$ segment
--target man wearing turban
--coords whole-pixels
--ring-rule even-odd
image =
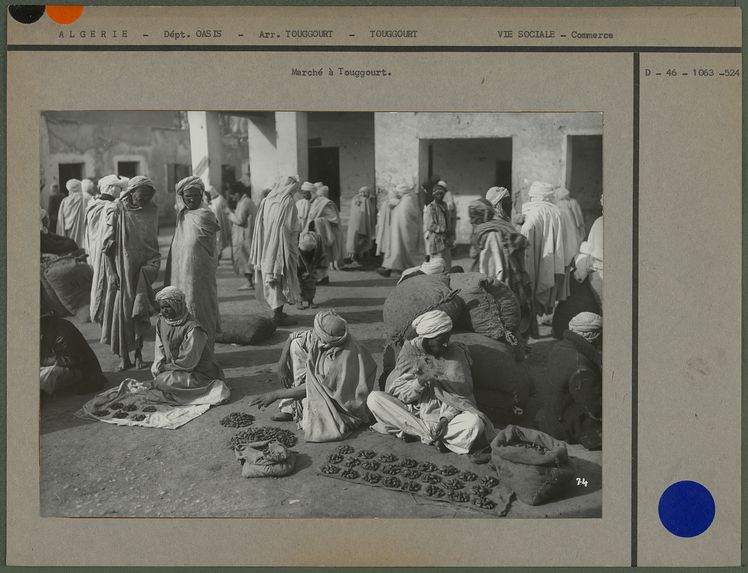
[[[228,247],[231,251],[230,257],[233,264],[232,225],[229,216],[231,212],[224,196],[212,185],[206,186],[206,194],[209,202],[209,206],[219,224],[220,230],[218,234],[217,257],[220,262],[224,250]]]
[[[184,293],[188,310],[207,335],[207,346],[212,349],[214,345],[216,333],[220,326],[216,276],[218,257],[217,247],[220,228],[217,219],[207,204],[205,197],[205,187],[201,177],[191,176],[180,180],[176,185],[177,212],[175,230],[167,260],[164,286],[174,286]]]
[[[377,422],[371,428],[381,433],[397,435],[403,439],[414,437],[423,443],[436,445],[440,450],[447,449],[459,454],[466,454],[477,447],[487,445],[494,434],[493,424],[477,408],[473,392],[470,355],[467,347],[460,343],[450,342],[450,336],[453,326],[450,318],[444,311],[434,310],[422,314],[412,322],[417,337],[405,342],[398,356],[395,368],[388,376],[384,391],[373,391],[366,402]]]
[[[376,229],[376,207],[373,196],[369,187],[365,186],[359,189],[357,195],[353,198],[348,222],[346,246],[346,256],[351,259],[351,268],[361,268],[360,259],[366,256],[372,248],[375,239]]]
[[[295,421],[304,432],[306,441],[311,442],[337,441],[345,438],[354,430],[371,421],[366,407],[367,399],[375,383],[376,364],[367,349],[359,344],[349,332],[347,322],[332,309],[318,313],[315,317],[313,329],[292,333],[286,343],[278,365],[280,380],[284,388],[258,396],[250,404],[264,408],[278,401],[280,413],[271,418],[276,421]]]
[[[194,395],[198,394],[195,390],[208,387],[218,381],[224,389],[226,399],[231,392],[222,380],[223,373],[215,358],[209,342],[209,334],[190,312],[185,293],[176,287],[169,286],[163,288],[156,296],[156,301],[159,307],[160,315],[156,325],[156,333],[154,355],[154,361],[151,368],[155,387],[163,390],[184,389],[192,390]]]
[[[249,284],[241,286],[238,290],[250,290],[254,288],[254,273],[250,259],[251,250],[257,213],[257,207],[251,197],[251,187],[239,181],[232,185],[232,195],[237,198],[236,206],[233,213],[228,213],[228,219],[231,224],[233,260],[234,271],[237,276],[244,276]]]
[[[104,251],[104,245],[113,241],[113,219],[116,208],[115,201],[123,190],[127,189],[128,180],[113,174],[101,178],[98,183],[99,193],[89,201],[85,218],[86,238],[85,242],[88,255],[88,262],[93,270],[90,303],[90,320],[101,325],[103,321],[104,307],[108,287],[111,281],[110,272],[107,257]]]
[[[73,239],[80,248],[85,248],[85,215],[90,195],[83,193],[81,181],[76,179],[67,180],[66,187],[69,193],[61,202],[57,216],[57,221],[56,234]]]
[[[254,268],[257,300],[273,309],[275,324],[289,325],[293,321],[283,310],[284,304],[294,304],[300,299],[300,289],[298,277],[298,239],[300,231],[297,210],[293,195],[299,187],[298,179],[293,176],[281,176],[273,189],[261,202],[255,224],[249,262]]]
[[[144,334],[151,330],[150,318],[155,306],[153,284],[159,271],[161,258],[158,242],[158,208],[151,202],[156,192],[151,180],[143,175],[129,179],[127,187],[115,204],[111,230],[107,235],[102,246],[108,262],[109,282],[104,304],[101,342],[110,345],[112,352],[121,358],[119,370],[131,369],[130,352],[134,350],[135,367],[143,368],[142,351]]]
[[[533,314],[532,293],[532,284],[526,269],[525,257],[528,241],[510,221],[511,205],[511,198],[507,189],[494,187],[487,191],[486,198],[471,202],[468,207],[468,213],[472,226],[470,254],[473,259],[472,271],[481,273],[505,283],[516,296],[520,305],[522,321],[519,331],[537,337],[537,322]]]
[[[319,273],[325,259],[324,245],[319,234],[311,230],[301,232],[299,239],[299,251],[298,272],[300,287],[300,297],[301,301],[297,306],[298,309],[303,310],[310,308],[316,308],[314,301]]]
[[[575,277],[577,281],[582,282],[588,277],[591,288],[597,302],[601,307],[603,298],[603,218],[602,215],[596,219],[591,228],[587,241],[582,242],[579,249],[579,253],[575,259]],[[602,208],[603,200],[601,196],[600,203]]]
[[[583,312],[576,315],[569,323],[569,328],[563,335],[562,340],[556,343],[549,354],[547,368],[547,394],[544,401],[544,408],[538,415],[542,430],[557,438],[572,443],[580,443],[589,449],[598,449],[602,442],[602,316],[589,312]]]
[[[325,255],[325,262],[330,270],[339,270],[339,266],[345,256],[344,249],[344,243],[340,213],[337,206],[329,197],[329,187],[319,183],[312,185],[315,187],[303,230],[313,230],[319,234],[322,239]],[[329,285],[329,278],[326,270],[320,269],[318,285]]]
[[[378,254],[384,254],[382,265],[377,271],[381,276],[389,277],[393,269],[401,271],[416,266],[416,261],[423,252],[422,212],[412,186],[407,184],[400,184],[390,193],[387,203],[381,207],[377,233]]]
[[[454,243],[456,219],[445,201],[445,195],[447,191],[445,182],[439,181],[432,191],[432,201],[424,207],[423,226],[426,253],[430,258],[443,260],[446,267],[451,267],[451,250]]]
[[[528,239],[526,262],[533,290],[532,302],[535,309],[534,315],[543,315],[541,322],[548,322],[555,308],[555,302],[565,300],[568,295],[568,276],[569,264],[567,260],[566,233],[558,207],[554,203],[556,186],[540,182],[534,182],[529,189],[530,200],[523,205],[522,212],[525,219],[520,232]]]

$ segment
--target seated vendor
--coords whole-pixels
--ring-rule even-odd
[[[493,426],[486,416],[477,409],[473,391],[470,353],[465,345],[449,341],[453,325],[449,316],[443,311],[433,310],[419,316],[412,323],[417,335],[413,340],[405,342],[398,356],[395,368],[388,376],[384,392],[373,391],[366,402],[377,422],[371,429],[382,433],[393,434],[405,439],[412,436],[427,444],[434,444],[441,452],[447,449],[460,455],[488,445],[494,434]]]
[[[205,330],[188,312],[185,295],[179,288],[169,286],[162,289],[156,296],[161,315],[156,325],[156,333],[154,359],[151,369],[155,387],[163,389],[171,388],[192,389],[204,388],[213,382],[223,378],[223,373],[207,343],[208,336]]]
[[[295,332],[290,335],[279,362],[279,377],[284,388],[263,394],[254,399],[251,404],[264,408],[278,401],[281,412],[271,418],[276,421],[296,421],[304,431],[306,441],[313,442],[335,441],[345,438],[351,431],[370,421],[366,406],[366,399],[375,384],[376,365],[368,350],[359,344],[349,333],[346,321],[332,310],[319,312],[314,318],[314,329]]]
[[[601,343],[602,316],[589,312],[583,312],[576,315],[569,323],[569,328],[563,335],[562,340],[556,343],[549,354],[547,369],[547,392],[543,407],[538,416],[541,429],[559,439],[572,443],[580,443],[589,449],[599,449],[602,441],[602,368]]]

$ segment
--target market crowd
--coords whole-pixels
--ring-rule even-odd
[[[382,191],[363,186],[353,198],[346,227],[325,183],[301,181],[294,175],[283,175],[254,202],[248,176],[221,192],[194,175],[176,183],[176,224],[167,257],[163,284],[156,284],[162,264],[154,183],[145,175],[127,179],[109,174],[97,181],[67,180],[65,195],[55,185],[41,219],[42,276],[48,276],[41,317],[41,388],[48,393],[70,386],[87,393],[103,389],[106,379],[90,346],[61,310],[71,298],[85,299],[86,317],[76,316],[100,325],[100,339],[119,359],[119,370],[142,369],[145,336],[155,331],[154,361],[149,367],[154,381],[143,390],[153,400],[172,401],[174,406],[210,406],[226,402],[231,394],[213,348],[221,328],[216,276],[220,257],[229,256],[236,274],[247,279],[241,289],[253,290],[277,327],[296,324],[291,308],[316,308],[317,290],[330,284],[329,271],[359,268],[376,260],[376,271],[383,277],[399,274],[399,286],[422,275],[447,277],[467,270],[452,266],[458,219],[458,200],[445,181],[437,177],[418,187],[404,183]],[[368,350],[353,337],[345,317],[328,308],[315,315],[313,328],[291,332],[278,365],[278,389],[255,397],[251,405],[278,408],[272,419],[296,423],[310,442],[342,440],[360,426],[465,455],[487,447],[496,430],[475,395],[471,370],[474,359],[467,345],[453,339],[457,320],[440,308],[421,309],[409,323],[413,335],[400,343],[394,366],[379,383],[376,364]],[[507,286],[522,316],[513,338],[538,338],[538,324],[551,324],[559,340],[550,353],[547,371],[549,394],[541,427],[559,439],[575,442],[587,435],[590,423],[601,431],[601,411],[579,397],[580,392],[600,396],[602,384],[602,305],[603,287],[602,216],[587,234],[579,203],[562,187],[535,181],[528,189],[529,200],[516,209],[517,196],[504,187],[492,187],[466,206],[472,232],[470,243],[471,271]],[[78,280],[55,281],[55,272],[63,273],[63,261],[68,272],[91,273]]]

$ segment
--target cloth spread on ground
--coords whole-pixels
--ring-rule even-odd
[[[337,451],[328,456],[327,461],[319,469],[319,474],[325,477],[402,492],[412,495],[419,495],[434,501],[440,501],[450,503],[457,507],[467,508],[503,517],[509,512],[513,496],[511,491],[499,481],[494,473],[461,471],[454,466],[445,466],[439,467],[432,463],[411,458],[399,459],[390,453],[378,456],[375,450],[356,450],[350,446],[339,446]],[[388,454],[387,463],[381,458]]]
[[[366,400],[375,383],[376,364],[368,351],[347,333],[341,340],[322,340],[318,333],[319,329],[294,333],[289,337],[279,363],[280,376],[282,380],[292,381],[293,386],[304,384],[306,388],[306,398],[295,406],[296,416],[308,442],[321,442],[341,440],[353,430],[369,421]]]
[[[141,382],[131,379],[126,379],[118,386],[102,392],[83,406],[75,415],[80,418],[93,419],[112,424],[126,426],[137,426],[166,429],[176,429],[204,413],[212,406],[225,402],[229,396],[229,389],[221,380],[215,380],[202,390],[160,387],[154,382]],[[123,412],[127,417],[113,417],[118,412]]]
[[[273,309],[288,303],[292,304],[298,301],[300,288],[297,275],[298,255],[298,236],[300,231],[296,207],[292,196],[298,188],[298,180],[293,177],[285,177],[280,179],[275,188],[263,199],[258,212],[250,252],[250,262],[254,267],[256,283],[256,299]]]
[[[216,332],[220,329],[220,319],[218,303],[216,276],[218,258],[216,253],[217,237],[220,227],[213,212],[208,207],[199,207],[193,210],[188,209],[183,202],[181,195],[177,195],[178,209],[175,231],[168,256],[164,285],[177,287],[184,293],[188,310],[193,317],[208,335],[208,344],[212,347],[215,341]]]
[[[85,248],[85,219],[88,203],[90,196],[79,191],[71,193],[63,199],[60,205],[57,217],[57,225],[56,230],[57,234],[73,239],[81,248]]]
[[[150,319],[154,306],[154,295],[152,285],[158,274],[161,258],[158,245],[158,210],[152,202],[143,207],[134,205],[127,193],[116,204],[116,210],[113,216],[113,232],[110,240],[104,244],[104,251],[114,256],[116,271],[119,278],[119,290],[110,284],[107,291],[102,328],[101,342],[110,344],[112,351],[120,357],[127,356],[128,352],[135,349],[135,335],[144,333],[150,329]]]
[[[372,248],[376,233],[376,225],[377,221],[376,210],[369,188],[364,186],[352,200],[348,223],[346,246],[346,254],[349,256],[362,256],[369,252]]]
[[[235,211],[228,216],[231,226],[231,238],[232,236],[234,271],[239,277],[251,273],[252,269],[250,263],[250,254],[252,249],[253,239],[257,213],[257,208],[255,204],[249,196],[244,195],[237,204]]]
[[[111,280],[107,258],[105,251],[105,245],[113,243],[113,218],[116,210],[115,201],[100,197],[90,201],[86,214],[86,250],[89,256],[88,261],[93,270],[93,275],[90,296],[90,321],[101,324],[103,319],[104,307],[108,286]]]

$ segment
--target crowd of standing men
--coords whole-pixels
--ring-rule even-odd
[[[120,360],[119,369],[143,368],[143,339],[152,328],[151,315],[160,313],[156,328],[156,356],[150,372],[174,400],[173,388],[189,391],[184,399],[195,403],[196,392],[208,393],[212,405],[229,396],[222,371],[213,354],[217,333],[221,332],[216,275],[220,258],[229,250],[235,273],[248,281],[241,289],[254,289],[257,300],[272,311],[275,325],[291,325],[296,321],[284,311],[290,305],[313,309],[317,287],[329,284],[328,270],[360,267],[371,254],[381,255],[380,276],[401,272],[400,282],[418,274],[442,274],[458,271],[451,266],[458,218],[457,202],[445,181],[437,177],[419,188],[398,184],[381,200],[366,186],[353,197],[345,235],[341,214],[325,183],[300,182],[294,175],[280,176],[255,205],[246,176],[228,189],[227,197],[195,175],[180,180],[175,187],[176,225],[166,261],[163,287],[154,287],[162,263],[158,240],[158,210],[153,200],[157,190],[147,176],[128,179],[109,174],[97,182],[68,180],[66,198],[53,188],[48,213],[42,213],[42,250],[65,240],[84,249],[93,272],[90,300],[90,320],[101,326],[101,339]],[[469,203],[472,269],[507,284],[517,298],[522,315],[521,335],[538,337],[538,319],[547,320],[574,289],[573,283],[588,283],[600,309],[602,301],[602,216],[594,223],[587,238],[581,209],[565,188],[537,182],[529,186],[529,200],[513,213],[514,197],[505,187],[491,187],[481,198]],[[265,407],[279,400],[293,401],[294,408],[282,401],[280,419],[302,420],[303,383],[322,374],[318,390],[339,405],[328,413],[331,418],[339,417],[340,435],[365,420],[362,404],[373,390],[375,367],[368,353],[349,336],[346,321],[330,310],[315,317],[315,328],[303,334],[309,341],[292,333],[284,351],[289,365],[285,392],[260,396],[255,403]],[[449,391],[453,413],[470,412],[451,426],[439,417],[433,419],[434,429],[414,432],[426,439],[436,427],[439,441],[454,434],[452,450],[466,453],[487,425],[473,403]],[[426,313],[412,323],[419,336],[413,355],[428,354],[435,360],[453,360],[465,367],[462,347],[449,352],[452,323],[447,318]],[[568,336],[569,351],[580,353],[599,366],[600,314],[583,312],[563,326],[577,333]],[[403,431],[402,405],[375,392],[368,406],[386,434]],[[423,385],[411,388],[410,376],[401,399],[407,403],[425,390]],[[330,367],[342,355],[350,364],[348,369]],[[319,427],[307,420],[308,440],[319,436],[310,428]],[[310,356],[317,364],[309,372]],[[350,386],[351,393],[335,394]],[[337,375],[345,384],[331,381]],[[405,370],[419,361],[413,358]]]
[[[406,276],[450,271],[458,217],[456,201],[446,182],[437,176],[418,189],[404,183],[391,189],[381,201],[368,187],[362,187],[352,199],[346,237],[339,207],[329,198],[329,188],[322,183],[301,182],[294,176],[279,177],[272,188],[264,189],[259,206],[252,200],[249,179],[245,176],[222,194],[193,175],[176,184],[176,228],[167,260],[164,286],[175,286],[184,292],[190,313],[205,327],[211,345],[220,326],[215,275],[218,260],[228,248],[235,272],[248,280],[243,289],[256,289],[256,298],[270,308],[277,324],[293,324],[293,319],[283,310],[294,303],[301,309],[314,308],[316,287],[329,284],[328,270],[356,267],[371,253],[382,256],[378,273],[386,277],[396,270]],[[142,363],[142,336],[155,300],[154,284],[161,262],[158,247],[158,211],[152,200],[156,192],[150,178],[139,176],[128,180],[111,174],[100,179],[97,187],[90,179],[67,181],[68,196],[62,196],[55,184],[49,200],[48,221],[52,233],[69,238],[86,250],[94,275],[91,293],[91,320],[102,325],[102,338],[121,359],[124,368]],[[562,187],[536,182],[529,187],[529,200],[513,213],[515,199],[507,189],[495,186],[467,207],[472,228],[471,247],[472,269],[507,283],[517,297],[523,312],[524,335],[537,336],[537,319],[548,322],[556,306],[571,294],[573,277],[578,283],[588,279],[599,306],[602,302],[602,216],[595,221],[587,238],[580,204]]]

